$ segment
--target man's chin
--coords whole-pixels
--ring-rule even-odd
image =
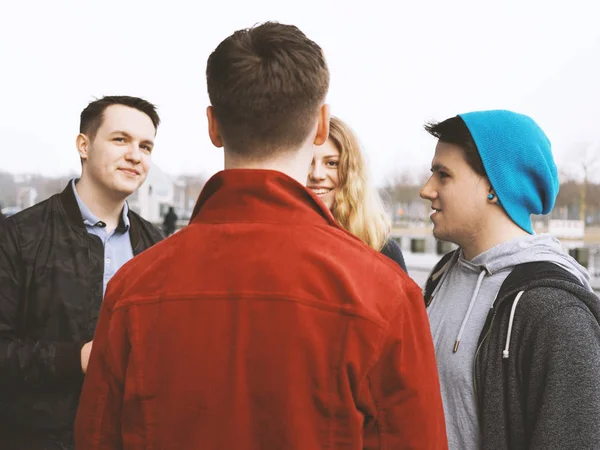
[[[435,227],[432,234],[437,241],[441,241],[446,243],[453,244],[460,246],[456,241],[457,240],[448,234],[438,229],[436,232]]]
[[[434,237],[438,240],[443,241],[448,241],[448,236],[443,232],[435,227],[435,224],[432,233]]]
[[[133,193],[139,189],[140,185],[135,184],[127,185],[120,184],[120,185],[115,187],[115,192],[122,196],[126,198],[133,194]]]

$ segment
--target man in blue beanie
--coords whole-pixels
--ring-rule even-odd
[[[585,269],[563,251],[558,240],[548,235],[535,235],[531,221],[531,214],[547,214],[552,210],[560,186],[549,139],[530,117],[509,111],[498,110],[466,113],[425,127],[438,141],[431,168],[432,174],[421,190],[421,197],[431,202],[434,235],[438,239],[455,243],[459,248],[443,257],[431,273],[425,289],[425,299],[436,351],[450,449],[567,449],[600,448],[600,303],[590,287]]]

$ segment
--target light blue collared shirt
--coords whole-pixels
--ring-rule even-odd
[[[127,262],[133,258],[133,250],[131,244],[129,231],[130,225],[128,214],[128,204],[125,202],[120,223],[117,228],[110,233],[106,232],[106,224],[96,217],[80,198],[76,189],[76,183],[78,180],[72,179],[72,186],[75,197],[82,215],[84,225],[89,234],[97,235],[103,242],[104,250],[103,296],[106,291],[107,284],[116,272]]]

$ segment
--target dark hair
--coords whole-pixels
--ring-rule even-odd
[[[485,168],[475,142],[467,126],[461,117],[456,116],[440,122],[433,122],[427,123],[424,127],[427,132],[441,141],[447,143],[459,146],[463,151],[464,157],[469,166],[479,175],[487,177]]]
[[[156,130],[160,122],[160,119],[154,105],[143,99],[137,97],[125,96],[106,96],[92,102],[81,112],[80,121],[80,133],[85,134],[92,140],[94,139],[98,130],[101,126],[106,108],[113,105],[122,105],[136,109],[150,117]]]
[[[237,31],[220,43],[208,59],[206,73],[209,98],[223,139],[228,149],[241,155],[264,157],[281,150],[287,150],[303,143],[314,125],[320,105],[324,100],[329,87],[329,71],[321,48],[296,27],[272,22],[267,22],[261,25]]]

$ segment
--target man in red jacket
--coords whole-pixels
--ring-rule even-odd
[[[343,230],[317,196],[303,186],[313,155],[313,145],[323,144],[328,137],[329,109],[325,102],[330,75],[321,48],[294,26],[269,23],[236,32],[217,47],[207,62],[207,82],[211,105],[207,110],[210,138],[216,147],[224,147],[225,169],[211,178],[199,198],[189,226],[130,262],[113,278],[104,301],[76,421],[76,443],[79,449],[289,449],[443,449],[447,447],[442,404],[431,336],[420,288],[395,264]]]

